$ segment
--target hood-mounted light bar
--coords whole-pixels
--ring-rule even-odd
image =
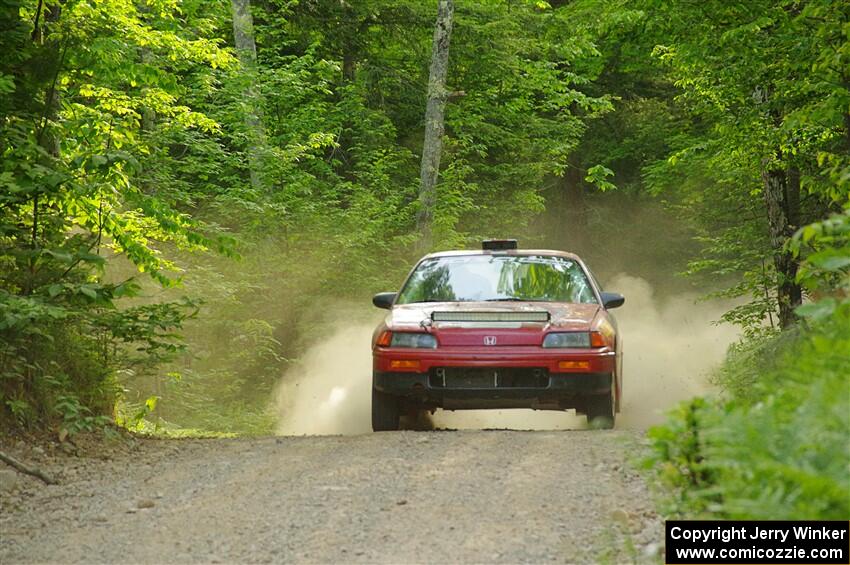
[[[430,319],[434,322],[548,322],[551,314],[547,311],[535,311],[495,311],[491,312],[483,311],[433,311]]]

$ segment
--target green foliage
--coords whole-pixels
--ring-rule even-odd
[[[105,415],[93,415],[91,408],[82,405],[76,396],[58,395],[53,407],[56,412],[62,419],[61,427],[72,435],[81,432],[92,432],[106,426],[111,422],[111,418]]]
[[[719,497],[712,489],[717,481],[716,475],[705,460],[704,452],[706,447],[705,430],[702,416],[709,406],[703,398],[696,398],[691,401],[680,404],[670,415],[668,422],[664,425],[651,429],[649,435],[654,451],[654,456],[645,463],[655,468],[659,482],[666,488],[671,489],[675,496],[665,501],[669,505],[668,512],[690,514],[693,506],[692,499],[700,499],[701,508],[717,503]]]
[[[165,243],[185,249],[227,248],[213,229],[177,208],[183,202],[145,181],[145,167],[158,149],[153,132],[216,132],[217,123],[186,106],[180,98],[195,82],[232,63],[231,55],[217,46],[221,41],[197,35],[208,25],[171,4],[152,7],[125,0],[103,0],[95,2],[12,4],[3,10],[4,30],[0,45],[4,52],[14,54],[0,63],[0,88],[5,92],[0,105],[0,259],[3,274],[0,279],[0,421],[10,420],[25,425],[46,424],[57,420],[71,433],[100,425],[120,390],[114,377],[118,367],[150,367],[180,351],[174,332],[194,308],[192,302],[120,308],[120,301],[137,293],[138,285],[131,277],[115,283],[104,274],[108,256],[120,254],[163,285],[176,284],[172,273],[178,268],[160,252]]]
[[[691,260],[686,274],[705,277],[721,288],[712,295],[735,299],[739,304],[722,317],[744,329],[742,342],[734,346],[714,379],[727,395],[718,399],[695,399],[676,408],[664,425],[649,432],[656,453],[648,463],[669,495],[666,511],[687,517],[769,519],[790,518],[846,518],[850,512],[850,487],[847,481],[850,393],[847,383],[850,318],[847,307],[848,278],[847,217],[850,128],[850,42],[847,34],[848,4],[825,1],[800,2],[694,3],[647,0],[604,3],[589,1],[573,3],[574,12],[591,28],[609,30],[599,43],[604,63],[598,83],[617,96],[614,112],[594,124],[584,144],[586,152],[615,172],[614,182],[628,190],[647,190],[664,200],[695,228],[702,253]],[[773,256],[789,252],[799,264],[795,281],[804,288],[805,302],[797,311],[801,326],[780,333],[777,321],[777,290],[787,273],[777,273]],[[762,174],[782,170],[788,185],[787,225],[782,234],[771,233]],[[799,182],[800,202],[788,196]],[[594,8],[604,14],[593,23]]]
[[[312,231],[326,234],[340,232],[335,241],[357,276],[373,273],[376,250],[391,252],[410,243],[418,186],[418,162],[434,7],[417,2],[368,2],[348,5],[326,0],[295,5],[264,6],[257,19],[258,50],[267,106],[265,114],[270,139],[276,147],[298,148],[299,162],[275,172],[288,197],[282,205],[289,213],[287,225],[319,222]],[[513,229],[543,207],[537,191],[545,175],[561,171],[584,129],[584,120],[611,109],[607,98],[586,96],[578,87],[588,79],[572,70],[580,61],[597,56],[592,44],[584,37],[565,45],[559,41],[570,27],[561,12],[540,11],[533,4],[475,3],[457,9],[450,58],[451,89],[459,94],[449,102],[435,230],[438,247],[453,247],[501,229]],[[331,18],[339,25],[327,26]]]
[[[115,411],[115,423],[120,426],[132,431],[136,432],[145,430],[145,418],[155,410],[160,397],[156,396],[151,396],[138,406],[133,406],[123,402],[119,402]]]
[[[704,257],[692,263],[690,273],[702,272],[720,276],[739,275],[723,295],[750,299],[730,312],[725,319],[742,324],[750,336],[773,328],[776,307],[775,290],[783,275],[775,271],[772,256],[783,250],[768,238],[761,173],[772,170],[788,170],[788,183],[799,184],[803,193],[799,203],[789,202],[790,233],[806,224],[814,223],[803,231],[808,237],[829,210],[846,203],[850,189],[848,181],[850,78],[850,40],[846,33],[848,5],[829,1],[795,2],[702,3],[697,10],[690,3],[649,1],[633,3],[646,11],[647,33],[655,42],[654,54],[666,67],[679,90],[677,100],[694,120],[690,125],[682,124],[672,142],[671,155],[645,168],[650,187],[657,192],[677,196],[703,233]]]
[[[164,397],[148,418],[152,422],[249,433],[269,430],[268,397],[291,357],[299,355],[306,327],[298,322],[330,298],[356,298],[397,285],[418,253],[414,228],[427,72],[436,7],[420,2],[371,1],[352,3],[323,0],[299,3],[277,2],[253,4],[258,60],[256,79],[268,156],[262,175],[269,189],[259,192],[247,182],[247,133],[241,101],[247,79],[218,70],[206,96],[188,95],[220,128],[202,136],[195,129],[169,132],[145,160],[144,180],[169,194],[198,221],[228,228],[235,235],[240,264],[170,252],[186,268],[181,281],[205,300],[199,320],[186,324],[188,352],[169,368],[181,373],[182,379],[157,384],[156,376],[135,373],[124,378],[136,396],[126,401],[137,405],[150,394]],[[581,71],[597,54],[587,36],[566,45],[560,39],[569,33],[569,20],[559,11],[541,11],[530,2],[519,5],[498,1],[458,7],[450,58],[450,89],[464,93],[449,102],[434,232],[438,248],[463,247],[487,234],[515,232],[544,208],[538,189],[547,175],[559,174],[589,119],[611,109],[607,97],[585,95],[579,87],[590,80]],[[173,145],[180,147],[181,157],[175,159]],[[483,58],[481,44],[491,46]],[[600,182],[608,175],[598,168]]]
[[[805,257],[797,276],[797,278],[809,292],[813,296],[821,295],[819,301],[801,306],[797,311],[799,315],[817,320],[829,317],[840,305],[850,303],[850,204],[842,214],[834,214],[825,220],[808,225],[797,232],[788,244],[794,253]],[[822,296],[830,293],[834,296]]]
[[[266,403],[278,377],[300,351],[317,299],[361,297],[396,285],[420,251],[415,224],[427,74],[437,5],[416,0],[265,0],[252,3],[258,64],[240,65],[232,51],[232,22],[228,3],[103,0],[31,3],[9,0],[1,13],[0,125],[0,421],[29,425],[57,423],[72,432],[97,426],[119,398],[118,420],[137,429],[193,428],[258,433],[272,429]],[[762,169],[798,169],[803,190],[798,234],[787,245],[802,263],[797,278],[815,301],[798,312],[816,322],[830,318],[847,299],[847,202],[848,185],[848,75],[847,6],[827,0],[704,4],[642,0],[552,2],[490,0],[458,3],[451,45],[446,126],[433,232],[436,248],[465,247],[483,237],[536,232],[542,212],[564,236],[585,235],[589,255],[610,256],[620,234],[609,218],[574,218],[583,194],[620,190],[640,205],[650,194],[663,199],[690,223],[677,240],[696,232],[703,252],[688,269],[725,285],[724,296],[748,299],[725,316],[754,338],[773,333],[777,282],[761,191]],[[690,242],[677,241],[663,252],[683,254]]]
[[[725,400],[695,400],[676,409],[666,424],[650,431],[655,455],[647,463],[672,495],[666,500],[668,513],[696,517],[728,519],[846,519],[850,513],[850,480],[846,471],[850,460],[850,357],[850,308],[846,305],[834,311],[833,316],[797,333],[766,339],[735,350],[718,375],[718,382],[733,395]]]

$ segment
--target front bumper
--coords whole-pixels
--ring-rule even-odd
[[[377,390],[400,397],[420,406],[451,409],[518,408],[553,409],[582,408],[583,399],[590,395],[610,393],[616,364],[616,352],[610,348],[588,349],[545,349],[541,347],[511,346],[495,347],[443,347],[436,349],[409,349],[377,347],[373,350],[373,385]],[[528,371],[540,373],[544,377],[518,381],[503,387],[499,376],[492,386],[477,386],[475,377],[461,386],[436,382],[435,378],[440,370],[493,371],[497,373],[523,372]]]
[[[373,385],[377,390],[406,399],[420,405],[456,409],[499,408],[523,408],[556,409],[580,408],[584,397],[588,395],[608,393],[611,389],[611,373],[561,373],[549,374],[545,386],[518,387],[459,388],[432,386],[435,373],[385,372],[374,371],[373,376]]]

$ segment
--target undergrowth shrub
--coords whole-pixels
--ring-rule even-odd
[[[176,332],[196,307],[195,302],[183,301],[119,308],[114,301],[118,298],[112,286],[99,286],[96,298],[83,300],[41,296],[15,297],[0,289],[0,423],[5,428],[62,428],[71,434],[98,429],[111,422],[115,403],[124,393],[117,376],[118,369],[148,372],[184,349]]]
[[[671,515],[725,519],[822,519],[845,520],[850,518],[850,335],[850,305],[838,309],[830,319],[800,330],[733,350],[718,374],[718,381],[728,393],[725,398],[695,399],[677,406],[665,424],[649,431],[654,453],[646,461],[667,493],[664,510]]]

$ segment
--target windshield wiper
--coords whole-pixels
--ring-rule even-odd
[[[505,301],[528,302],[533,301],[535,300],[513,297],[508,297],[504,298],[496,298],[485,300],[488,301],[497,301],[495,302],[501,301]]]

